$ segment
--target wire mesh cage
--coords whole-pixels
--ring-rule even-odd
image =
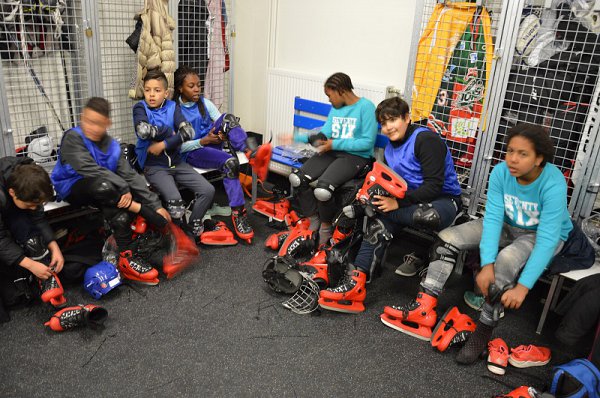
[[[4,138],[11,143],[4,148],[13,146],[15,152],[6,151],[6,155],[15,154],[22,156],[28,155],[41,164],[51,166],[56,158],[56,147],[64,130],[77,123],[79,111],[87,92],[85,75],[86,65],[82,50],[81,31],[76,21],[81,20],[81,7],[79,2],[62,0],[54,1],[4,1],[0,2],[1,21],[0,26],[0,56],[2,64],[0,70],[2,82],[6,94],[2,121],[5,132],[13,132]]]
[[[585,154],[581,145],[588,137],[584,136],[585,125],[591,110],[590,106],[597,83],[600,55],[599,28],[594,32],[579,9],[581,2],[566,2],[553,0],[550,6],[544,4],[526,3],[519,17],[519,25],[511,68],[506,78],[507,84],[493,155],[493,164],[503,159],[505,152],[504,143],[507,130],[518,123],[525,122],[543,126],[554,141],[555,147],[554,163],[563,172],[568,184],[570,200],[574,188],[581,176],[576,162],[582,162]]]
[[[2,62],[0,70],[0,87],[6,95],[0,99],[0,111],[2,128],[12,134],[3,135],[0,155],[30,155],[37,161],[51,167],[56,159],[56,150],[63,132],[78,124],[81,110],[87,98],[93,95],[103,95],[112,105],[110,134],[122,142],[135,142],[132,115],[132,108],[136,101],[130,98],[131,90],[138,76],[137,49],[132,47],[132,38],[139,24],[138,14],[148,5],[163,7],[168,18],[172,18],[172,67],[185,63],[197,70],[202,77],[205,97],[213,101],[221,112],[229,111],[230,79],[230,32],[229,25],[231,2],[220,0],[170,2],[166,1],[134,0],[125,2],[114,0],[50,0],[46,1],[20,0],[0,0],[0,55]],[[86,42],[93,36],[99,41],[97,47]],[[88,29],[93,24],[97,30]]]
[[[453,158],[459,179],[464,190],[468,186],[476,145],[480,131],[484,126],[482,114],[486,92],[489,88],[490,75],[499,15],[502,7],[502,1],[480,1],[471,3],[446,1],[442,2],[428,0],[423,6],[423,15],[414,68],[414,82],[411,97],[412,121],[425,124],[444,138]]]

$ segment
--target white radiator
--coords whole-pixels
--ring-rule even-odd
[[[265,140],[272,138],[273,145],[287,144],[291,142],[293,130],[294,97],[299,96],[303,98],[323,102],[328,102],[327,98],[324,93],[323,85],[328,76],[318,76],[278,69],[269,69],[267,73],[267,110]],[[376,105],[386,97],[386,87],[382,85],[364,84],[353,80],[354,91],[358,96],[368,98]]]

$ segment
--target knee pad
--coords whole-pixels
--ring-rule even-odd
[[[459,254],[460,250],[455,246],[440,239],[438,239],[433,245],[430,250],[430,263],[438,260],[447,262],[453,265],[455,264]]]
[[[132,221],[130,213],[126,211],[117,211],[114,215],[107,220],[109,225],[113,231],[125,230],[126,229],[131,230],[131,221]]]
[[[317,181],[317,186],[314,190],[313,193],[316,199],[324,202],[328,201],[332,198],[335,187],[331,185],[321,181]]]
[[[115,206],[118,202],[120,198],[120,194],[116,188],[112,183],[105,181],[101,181],[96,179],[91,187],[90,192],[93,196],[95,202],[101,205],[108,206]]]
[[[430,204],[420,204],[417,209],[413,213],[413,224],[415,227],[435,231],[439,229],[441,222],[441,218],[439,212]]]
[[[184,216],[186,208],[183,200],[179,199],[180,200],[171,200],[167,201],[167,210],[173,219],[178,220],[179,220]]]
[[[367,228],[364,238],[367,242],[374,246],[373,257],[370,265],[369,282],[373,279],[376,270],[384,261],[387,249],[391,242],[393,236],[386,228],[382,221],[378,219],[371,219]]]
[[[299,171],[290,174],[288,178],[292,187],[297,189],[300,190],[304,190],[308,188],[310,183],[312,182],[312,178],[311,177],[304,174]]]
[[[223,173],[224,171],[226,177],[232,179],[237,179],[239,175],[239,171],[240,167],[239,161],[237,158],[231,157],[226,160],[223,166]]]

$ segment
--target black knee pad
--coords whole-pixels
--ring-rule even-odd
[[[313,192],[316,199],[323,202],[329,201],[333,196],[335,190],[334,186],[326,182],[319,180]]]
[[[222,169],[225,174],[226,177],[231,179],[235,179],[239,177],[239,172],[240,166],[239,161],[237,158],[231,157],[226,160],[224,164]]]
[[[445,261],[452,264],[452,265],[456,264],[456,261],[460,252],[460,250],[455,246],[440,239],[437,239],[432,246],[430,250],[430,257],[429,261],[432,262],[438,260]]]
[[[309,185],[312,181],[312,179],[310,176],[306,175],[299,170],[290,174],[288,178],[292,187],[297,190],[302,191],[308,189]]]
[[[114,213],[111,217],[107,219],[109,225],[113,231],[122,231],[126,229],[131,229],[132,216],[128,211],[119,210]]]
[[[420,204],[417,209],[413,213],[413,225],[418,228],[436,231],[440,228],[441,218],[439,212],[430,204]]]
[[[380,268],[384,261],[387,249],[391,242],[393,236],[386,228],[382,221],[378,219],[371,219],[367,228],[367,230],[363,238],[368,242],[374,246],[374,249],[372,261],[369,267],[369,282],[374,278],[376,273]]]
[[[118,202],[121,196],[119,192],[115,186],[111,183],[106,181],[100,181],[99,179],[95,179],[92,183],[90,188],[90,192],[93,197],[94,202],[102,206],[115,206]]]

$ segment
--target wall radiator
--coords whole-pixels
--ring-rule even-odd
[[[266,133],[264,139],[268,141],[272,137],[272,145],[291,144],[293,129],[294,97],[298,96],[308,99],[323,102],[328,102],[323,90],[323,85],[328,76],[318,76],[272,68],[267,71],[267,104]],[[386,97],[386,86],[369,84],[363,84],[353,80],[354,91],[358,96],[368,98],[376,105]]]

